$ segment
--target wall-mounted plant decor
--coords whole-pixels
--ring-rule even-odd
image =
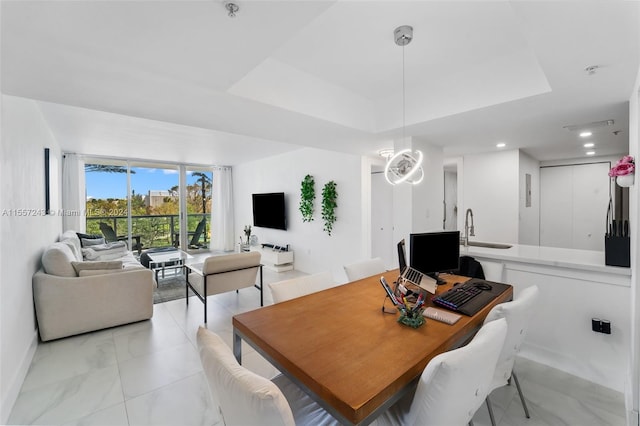
[[[330,236],[332,231],[333,225],[336,220],[335,211],[337,204],[336,200],[338,195],[336,189],[336,184],[333,180],[324,185],[322,192],[322,217],[324,221],[324,229]]]
[[[300,202],[299,209],[302,215],[303,222],[308,222],[313,221],[314,206],[315,194],[315,182],[313,176],[307,174],[302,181],[301,186],[301,198]]]

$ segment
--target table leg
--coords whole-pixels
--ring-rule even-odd
[[[233,339],[233,352],[235,357],[239,364],[243,363],[242,362],[241,349],[241,339],[240,335],[236,333],[235,329],[234,328]]]

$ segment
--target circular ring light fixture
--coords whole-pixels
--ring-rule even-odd
[[[423,153],[417,149],[414,154],[410,149],[405,149],[400,151],[390,158],[385,167],[384,175],[387,181],[393,185],[405,182],[412,184],[419,184],[424,178],[424,172],[421,166],[423,161]]]

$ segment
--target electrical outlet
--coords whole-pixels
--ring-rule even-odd
[[[592,331],[601,333],[606,334],[611,334],[611,325],[610,321],[606,320],[602,320],[598,318],[592,318]]]

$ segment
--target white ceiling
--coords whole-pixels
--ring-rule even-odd
[[[640,2],[616,0],[579,2],[569,1],[236,1],[241,8],[236,18],[228,17],[222,1],[57,1],[1,1],[2,93],[41,100],[43,115],[66,151],[201,163],[233,164],[308,146],[371,156],[403,135],[402,98],[402,49],[394,44],[393,31],[398,25],[413,25],[414,41],[405,48],[406,134],[442,146],[446,155],[493,151],[497,142],[505,142],[508,148],[520,148],[540,160],[584,157],[583,140],[563,126],[615,119],[615,125],[593,131],[597,155],[613,155],[628,151],[628,102],[640,63]],[[592,64],[600,66],[593,76],[583,70]]]

